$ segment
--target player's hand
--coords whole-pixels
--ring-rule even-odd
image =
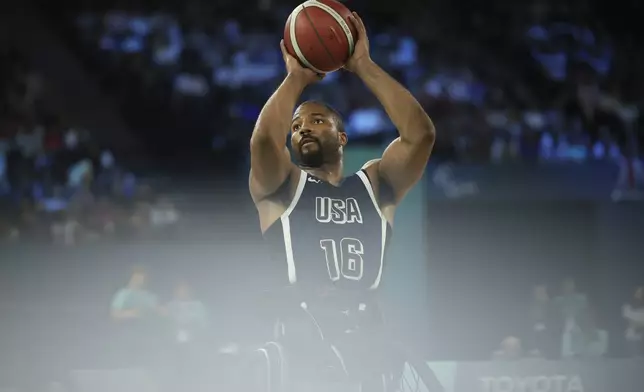
[[[301,81],[307,85],[323,79],[324,75],[318,74],[311,70],[302,66],[298,60],[287,52],[283,39],[280,43],[280,47],[285,64],[288,75],[292,75],[298,77]]]
[[[359,15],[354,11],[350,17],[351,24],[353,24],[358,34],[358,38],[355,44],[354,52],[344,67],[346,70],[357,73],[362,65],[370,61],[369,45],[369,41],[365,26]]]

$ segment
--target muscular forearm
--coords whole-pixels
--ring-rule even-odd
[[[288,75],[272,96],[268,100],[261,111],[257,121],[253,132],[252,139],[256,141],[265,141],[269,140],[284,144],[290,129],[291,117],[295,106],[306,85],[302,79],[295,75]]]
[[[418,102],[409,91],[389,75],[385,71],[372,61],[368,60],[359,67],[357,74],[374,94],[383,106],[393,123],[399,131],[401,139],[414,143],[427,138],[435,138],[435,133],[434,124]]]

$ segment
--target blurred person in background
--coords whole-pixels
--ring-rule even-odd
[[[104,196],[98,197],[95,205],[87,219],[87,228],[92,231],[98,237],[109,237],[115,233],[116,229],[116,225],[120,216],[120,211],[108,197]]]
[[[151,218],[154,200],[154,196],[138,189],[137,191],[129,212],[129,220],[128,225],[129,233],[137,238],[143,238],[152,233]]]
[[[148,289],[148,273],[143,267],[137,266],[133,270],[127,285],[116,292],[112,299],[110,315],[112,319],[116,324],[119,339],[118,346],[120,353],[121,365],[129,366],[150,366],[153,357],[159,352],[161,342],[160,335],[163,330],[160,317],[164,315],[164,310],[159,306],[158,297]]]
[[[503,361],[513,361],[518,360],[524,358],[525,353],[523,349],[521,340],[518,338],[513,336],[509,336],[504,338],[500,345],[499,349],[495,351],[492,355],[492,360]]]
[[[87,219],[96,203],[94,195],[91,189],[93,178],[93,168],[90,160],[82,160],[69,169],[66,189],[67,197],[67,202],[64,211],[64,219],[57,221],[52,227],[52,235],[55,242],[69,246],[75,245],[79,240],[87,237],[90,232],[87,229]]]
[[[582,358],[599,358],[603,357],[608,353],[609,343],[609,336],[607,331],[598,326],[596,316],[594,309],[590,308],[583,313],[579,319],[578,328],[573,332],[572,339],[572,356]]]
[[[209,362],[207,354],[212,352],[212,342],[208,337],[210,324],[209,313],[204,303],[195,297],[191,286],[186,281],[182,281],[175,287],[174,298],[166,305],[166,311],[172,326],[173,337],[172,352],[173,384],[177,390],[196,391],[204,390],[207,384],[204,379],[207,371],[214,372],[214,365]]]
[[[617,144],[622,151],[628,141],[626,125],[620,117],[621,103],[602,90],[592,68],[586,66],[580,72],[564,110],[568,123],[567,130],[582,129],[589,135],[586,144],[589,157],[592,157],[593,147],[598,144],[603,145],[604,151],[610,151],[613,143]]]
[[[98,195],[107,196],[112,195],[115,186],[123,175],[123,171],[117,164],[114,156],[110,150],[103,150],[100,154],[99,163],[96,178],[94,182],[94,190]]]
[[[38,138],[38,134],[34,134],[28,125],[28,119],[24,116],[15,114],[10,117],[8,125],[10,138],[8,142],[9,147],[5,154],[6,170],[6,178],[14,198],[28,197],[31,190],[31,181],[34,176],[34,158],[40,150],[40,144]]]
[[[580,327],[580,321],[588,310],[588,300],[585,294],[577,293],[576,282],[571,278],[564,280],[562,287],[562,294],[554,299],[554,305],[558,314],[559,320],[563,325],[563,333],[561,337],[561,353],[562,357],[570,357],[575,355],[576,351],[573,346],[573,336],[579,333]]]
[[[638,158],[637,137],[634,132],[635,122],[638,116],[637,110],[623,103],[616,94],[610,94],[602,89],[595,71],[590,65],[585,65],[578,73],[577,79],[572,92],[564,108],[565,117],[567,121],[568,141],[585,148],[586,159],[607,160],[615,161],[619,166],[619,173],[615,190],[612,195],[614,199],[636,194],[636,187],[642,183],[641,162]],[[574,134],[581,138],[576,141]],[[579,132],[584,132],[583,137]]]
[[[192,287],[186,281],[182,281],[175,287],[174,298],[167,304],[166,309],[167,314],[174,326],[176,342],[181,343],[192,343],[204,339],[209,326],[209,313],[204,303],[195,297]]]
[[[0,195],[5,195],[9,193],[10,189],[7,175],[8,169],[7,155],[11,148],[11,139],[7,130],[6,121],[4,118],[0,120]]]
[[[180,213],[179,212],[171,201],[160,197],[157,201],[150,206],[149,218],[151,227],[156,231],[158,235],[162,233],[169,234],[173,234],[175,229],[177,228],[180,217]]]
[[[113,298],[111,305],[111,315],[113,320],[120,322],[126,322],[129,320],[138,320],[148,315],[155,314],[158,309],[158,297],[147,289],[148,281],[148,275],[144,267],[136,266],[133,270],[127,285],[117,291]]]
[[[37,205],[32,198],[24,198],[19,201],[17,208],[18,214],[17,219],[17,227],[20,237],[35,238],[41,239],[44,236],[46,236],[46,228],[42,227]]]
[[[550,358],[556,357],[557,335],[557,326],[554,309],[549,295],[547,286],[543,285],[538,285],[533,288],[532,295],[532,302],[529,308],[529,326],[528,339],[526,339],[527,349],[530,356]]]
[[[640,286],[636,288],[632,297],[622,308],[622,314],[626,322],[627,326],[625,333],[625,342],[627,355],[633,357],[644,357],[644,286]]]
[[[71,243],[71,240],[66,241],[67,217],[68,197],[67,197],[64,186],[54,186],[49,195],[43,195],[40,201],[39,208],[43,215],[43,219],[49,224],[51,238],[56,243]],[[68,235],[72,235],[71,231]]]

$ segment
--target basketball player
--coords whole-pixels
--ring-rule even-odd
[[[344,68],[359,77],[376,96],[401,134],[391,143],[380,158],[366,163],[360,171],[350,176],[343,176],[343,150],[348,141],[340,115],[324,103],[305,102],[294,110],[296,104],[306,86],[320,80],[321,76],[301,66],[296,59],[288,54],[282,41],[281,47],[288,75],[262,109],[251,139],[251,167],[249,183],[250,191],[259,214],[261,229],[289,285],[297,288],[298,305],[312,318],[320,336],[325,338],[325,320],[317,315],[329,312],[323,304],[331,303],[345,314],[366,314],[371,318],[372,297],[381,284],[385,251],[393,223],[395,209],[405,195],[421,178],[434,144],[435,134],[433,123],[413,95],[371,60],[369,53],[369,43],[364,24],[355,12],[351,19],[359,34],[354,53]],[[297,163],[293,164],[285,141],[288,134]],[[342,353],[334,349],[344,368],[349,366]],[[329,328],[346,332],[351,329],[336,325]]]

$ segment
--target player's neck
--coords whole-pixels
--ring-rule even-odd
[[[318,168],[312,168],[302,167],[303,170],[312,175],[320,179],[333,185],[338,185],[342,182],[343,176],[343,165],[341,160],[340,162],[333,164],[325,164]]]

